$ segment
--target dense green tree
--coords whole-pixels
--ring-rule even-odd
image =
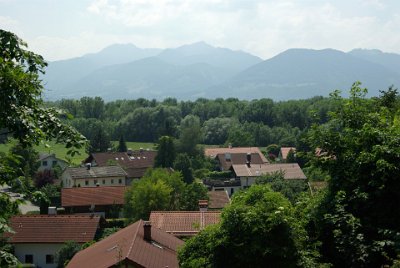
[[[217,118],[212,118],[204,122],[203,128],[205,137],[204,138],[204,143],[207,144],[224,144],[226,141],[228,137],[228,132],[231,127],[234,123],[232,118],[225,118],[215,117]]]
[[[319,238],[322,242],[322,254],[327,261],[332,263],[337,267],[379,267],[386,264],[391,264],[397,257],[400,251],[399,237],[400,229],[400,211],[398,207],[400,200],[400,174],[398,170],[398,164],[400,160],[400,124],[398,113],[382,104],[382,100],[365,100],[366,89],[361,88],[360,83],[356,83],[351,87],[350,98],[346,100],[337,112],[331,114],[329,123],[313,128],[310,137],[312,148],[320,148],[320,153],[313,163],[331,176],[328,185],[328,193],[319,207],[319,214],[317,227]],[[332,98],[340,98],[335,93]]]
[[[254,185],[246,191],[239,192],[233,196],[231,205],[225,208],[221,216],[220,224],[206,229],[197,236],[187,241],[184,246],[179,252],[180,267],[308,267],[315,267],[313,260],[304,254],[306,234],[303,228],[294,218],[293,210],[290,202],[279,193],[273,192],[268,185]]]
[[[63,268],[67,266],[68,262],[72,259],[75,254],[81,250],[81,246],[77,243],[74,241],[66,241],[63,245],[56,253],[55,259],[57,264],[57,268]]]
[[[277,172],[268,174],[261,176],[256,179],[256,184],[266,184],[270,185],[272,190],[282,193],[283,195],[293,203],[295,203],[300,195],[308,190],[308,183],[304,180],[284,180],[284,172]]]
[[[294,150],[292,149],[290,149],[287,155],[286,159],[286,163],[296,163],[296,155]]]
[[[201,200],[207,200],[209,199],[207,193],[208,191],[206,187],[201,183],[194,182],[186,185],[182,194],[181,200],[180,203],[180,210],[187,211],[198,211],[199,209],[198,201]]]
[[[136,221],[140,219],[148,219],[151,211],[167,210],[169,206],[172,189],[166,182],[162,180],[158,180],[154,181],[150,179],[142,178],[141,180],[133,182],[131,187],[127,192],[125,198],[126,200],[124,208],[124,214],[128,221],[132,222]]]
[[[207,191],[203,185],[199,185],[195,183],[187,184],[183,182],[182,174],[179,172],[166,169],[149,169],[141,180],[134,182],[126,194],[125,199],[124,213],[129,222],[135,221],[139,219],[148,219],[151,211],[160,210],[187,210],[198,209],[198,199],[207,199],[206,193]]]
[[[166,168],[173,167],[173,165],[176,155],[175,145],[174,140],[172,137],[166,136],[162,136],[159,140],[157,146],[157,154],[155,158],[155,167],[162,167]]]
[[[183,177],[184,182],[188,184],[192,183],[194,179],[193,174],[193,172],[190,158],[189,157],[186,153],[181,153],[177,155],[173,165],[174,169],[181,172]]]
[[[93,134],[90,139],[90,145],[89,152],[107,152],[107,150],[112,148],[112,146],[111,141],[109,136],[104,129],[99,125],[98,125],[94,127]]]
[[[105,107],[104,104],[104,100],[100,97],[95,96],[97,97],[91,98],[93,97],[82,97],[79,101],[81,109],[79,110],[82,112],[82,116],[86,118],[92,118],[101,119],[103,116]]]
[[[119,141],[117,148],[117,151],[120,152],[127,152],[128,149],[123,135],[121,135]]]
[[[197,116],[191,115],[187,115],[181,122],[180,129],[180,133],[178,141],[178,152],[186,153],[190,156],[194,156],[200,153],[197,146],[203,140],[203,136],[201,128],[200,120]]]
[[[86,145],[86,141],[83,136],[71,127],[64,125],[60,118],[61,112],[53,108],[46,108],[41,100],[42,86],[39,74],[44,72],[45,63],[42,57],[26,49],[27,45],[13,33],[6,31],[0,29],[0,87],[1,91],[0,98],[0,135],[12,136],[18,140],[23,147],[28,147],[41,141],[54,139],[56,142],[65,143],[71,155],[75,154],[78,150]],[[10,163],[18,163],[14,154],[11,153],[7,156],[1,155],[0,160],[0,185],[6,184],[12,184],[16,177],[16,171]],[[6,223],[10,213],[10,207],[14,207],[8,196],[4,193],[0,193],[1,204],[0,215],[0,237],[3,232],[9,230]],[[4,251],[4,247],[0,247],[0,263],[10,265],[14,264],[16,259]]]

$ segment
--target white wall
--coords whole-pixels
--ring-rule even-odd
[[[64,161],[55,157],[52,155],[51,155],[46,158],[40,161],[40,165],[38,169],[38,171],[42,171],[46,169],[49,170],[53,168],[53,161],[54,161],[58,162],[55,164],[60,166],[62,170],[67,166],[67,162]],[[43,166],[43,161],[47,161],[47,165],[45,166]]]
[[[40,244],[14,244],[15,251],[15,255],[21,263],[25,263],[25,254],[29,254],[33,255],[33,262],[37,267],[48,268],[57,268],[57,263],[50,264],[46,264],[46,255],[49,254],[55,256],[56,252],[61,248],[63,244],[48,244],[42,243]]]

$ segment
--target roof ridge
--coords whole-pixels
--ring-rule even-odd
[[[143,222],[144,221],[140,219],[139,222],[138,226],[135,233],[134,234],[134,238],[133,236],[132,242],[130,246],[126,256],[125,258],[128,258],[133,248],[135,241],[136,240],[139,229]]]

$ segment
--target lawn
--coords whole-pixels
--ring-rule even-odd
[[[84,149],[81,149],[79,155],[77,154],[72,158],[68,157],[67,153],[68,149],[62,144],[58,144],[54,142],[47,142],[48,148],[45,143],[33,147],[40,153],[54,153],[59,158],[66,160],[70,159],[73,164],[77,165],[81,163],[87,156],[87,154]],[[127,147],[133,150],[139,150],[140,148],[147,149],[155,149],[154,144],[152,143],[131,142],[127,142]],[[11,141],[5,144],[0,144],[0,152],[7,152],[16,142],[15,140],[11,140]],[[118,145],[118,141],[113,141],[113,145],[116,147]]]

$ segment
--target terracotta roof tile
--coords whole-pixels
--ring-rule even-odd
[[[293,150],[293,152],[296,152],[296,148],[294,147],[281,147],[280,152],[282,159],[282,160],[286,160],[287,158],[287,156],[290,150]]]
[[[16,234],[9,234],[11,244],[12,243],[63,243],[70,240],[80,243],[84,243],[93,240],[97,229],[99,225],[100,217],[96,216],[84,215],[86,216],[78,215],[33,215],[29,216],[15,216],[10,219],[10,226]]]
[[[197,211],[151,211],[149,222],[150,221],[154,227],[159,228],[171,234],[178,236],[191,236],[196,235],[199,231],[203,229],[209,225],[219,223],[221,211],[207,211],[203,212]]]
[[[230,204],[230,199],[227,192],[225,191],[209,191],[208,194],[210,200],[209,201],[209,206],[207,206],[211,209],[221,209],[225,207],[226,205]]]
[[[178,267],[177,252],[177,248],[183,245],[183,241],[159,229],[151,227],[151,235],[152,241],[149,242],[144,239],[143,221],[140,220],[81,251],[76,254],[67,266],[68,268],[83,267],[113,267],[118,263],[123,260],[129,263],[133,263],[134,267],[142,267],[153,268],[166,267],[173,268]]]
[[[216,158],[217,158],[223,170],[229,170],[233,164],[246,164],[247,160],[247,153],[227,153],[223,154],[217,154]],[[251,153],[251,163],[258,164],[264,164],[265,162],[258,153]]]
[[[83,206],[98,205],[111,205],[115,204],[122,205],[125,203],[124,198],[124,194],[128,187],[122,186],[103,186],[99,187],[86,187],[64,188],[61,191],[61,202],[63,207]]]
[[[249,167],[246,165],[232,165],[234,171],[237,177],[252,177],[261,176],[266,174],[280,171],[284,171],[284,179],[306,179],[306,177],[299,165],[296,163],[287,163],[283,164],[272,164],[252,165]]]
[[[86,178],[91,178],[112,177],[118,177],[125,176],[128,174],[119,166],[106,166],[102,167],[90,167],[92,168],[88,169],[85,167],[80,167],[74,168],[70,167],[66,168],[65,172],[69,173],[73,179]]]
[[[205,154],[206,156],[214,158],[219,154],[232,153],[230,154],[237,153],[243,153],[245,154],[250,153],[254,153],[258,154],[264,163],[268,163],[268,161],[258,147],[233,147],[231,148],[206,148],[205,150]]]

